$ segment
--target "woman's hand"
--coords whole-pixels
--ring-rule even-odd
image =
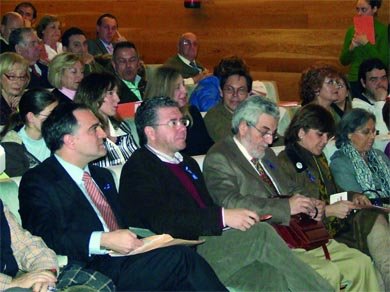
[[[349,49],[352,51],[354,48],[365,45],[368,43],[368,39],[366,35],[367,34],[361,34],[355,33],[354,37],[352,39]]]
[[[350,213],[351,211],[355,209],[359,209],[359,207],[352,202],[348,201],[344,201],[342,200],[330,205],[327,205],[325,211],[326,217],[334,216],[338,218],[343,219],[347,217]]]
[[[360,206],[370,206],[372,205],[370,201],[365,195],[358,193],[354,193],[352,201],[355,205]]]

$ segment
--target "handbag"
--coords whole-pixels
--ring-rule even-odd
[[[290,248],[302,248],[306,250],[311,250],[322,246],[326,259],[330,260],[329,252],[326,245],[331,237],[330,236],[326,228],[322,222],[314,220],[309,216],[305,214],[302,213],[291,216],[290,221],[288,226],[278,224],[274,224],[273,227],[286,243]]]

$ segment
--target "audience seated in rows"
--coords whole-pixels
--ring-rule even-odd
[[[20,28],[24,26],[24,24],[23,19],[21,15],[15,12],[8,12],[3,15],[3,16],[1,20],[0,35],[0,53],[8,52],[13,50],[9,45],[9,37],[12,31],[18,28]]]
[[[33,27],[35,24],[37,17],[37,10],[34,5],[30,2],[20,2],[22,3],[18,3],[13,11],[19,13],[23,18],[25,27]]]
[[[139,147],[137,142],[138,138],[137,133],[132,133],[131,129],[127,123],[118,119],[117,114],[117,109],[119,101],[118,88],[115,77],[108,73],[91,73],[82,80],[77,91],[74,101],[80,103],[86,104],[100,121],[107,136],[104,141],[104,145],[107,151],[106,155],[93,162],[93,164],[104,167],[124,164],[136,149]]]
[[[31,89],[23,94],[18,106],[19,110],[11,115],[7,124],[5,125],[0,134],[1,144],[4,148],[6,155],[6,167],[5,172],[9,177],[21,176],[29,169],[40,163],[50,156],[50,151],[47,147],[41,133],[41,125],[58,103],[57,98],[51,93],[44,89]]]
[[[0,125],[5,125],[8,121],[9,117],[11,113],[16,111],[21,97],[30,80],[30,74],[28,70],[29,66],[28,62],[21,56],[15,53],[11,52],[6,52],[0,55],[0,86],[1,90],[0,103]]]
[[[349,27],[346,33],[342,50],[339,57],[340,63],[346,66],[349,65],[348,79],[351,87],[352,97],[361,97],[360,82],[360,77],[357,75],[362,62],[368,59],[374,58],[378,58],[385,64],[389,64],[389,37],[387,25],[380,23],[376,17],[381,6],[383,0],[356,0],[356,10],[357,16],[370,16],[374,18],[374,28],[375,42],[374,44],[370,43],[366,34],[360,32],[356,32],[354,26]]]
[[[145,290],[179,290],[184,291],[195,290],[204,291],[208,290],[226,291],[207,262],[192,249],[184,246],[167,247],[131,256],[113,257],[109,255],[110,250],[124,255],[144,244],[128,228],[127,220],[122,215],[114,180],[109,170],[87,164],[107,154],[103,142],[106,136],[97,117],[85,106],[74,103],[64,103],[56,108],[42,125],[42,134],[53,155],[42,163],[26,172],[21,180],[19,190],[20,213],[24,227],[35,235],[42,237],[46,244],[57,253],[67,256],[69,263],[78,263],[90,269],[96,270],[112,279],[118,291]]]
[[[276,132],[279,118],[278,106],[264,97],[252,96],[242,102],[236,109],[231,123],[233,134],[216,143],[208,152],[203,165],[205,180],[211,196],[219,206],[226,208],[246,208],[258,214],[272,214],[271,223],[289,225],[291,215],[304,214],[317,221],[321,221],[325,212],[325,203],[317,199],[304,196],[304,185],[299,185],[284,174],[284,169],[278,162],[274,152],[269,147],[273,141],[273,136]],[[300,248],[292,249],[293,253],[304,262],[308,264],[330,283],[337,292],[346,281],[349,285],[347,289],[359,291],[378,291],[378,283],[374,268],[370,258],[356,249],[349,248],[331,238],[326,245],[331,260],[326,259],[323,246],[308,250]]]
[[[25,58],[29,63],[30,67],[29,69],[31,77],[28,87],[29,88],[41,87],[46,88],[52,88],[47,78],[48,72],[48,67],[39,61],[41,48],[38,37],[34,29],[30,28],[19,28],[12,32],[9,39],[9,43],[12,49],[17,53]]]
[[[97,62],[96,61],[93,55],[88,52],[88,45],[85,33],[80,29],[76,27],[71,27],[64,32],[61,39],[63,48],[63,51],[75,54],[80,57],[84,65],[84,74],[85,76],[90,73],[95,72],[100,73],[105,71],[104,67]]]
[[[389,271],[390,261],[390,254],[382,251],[390,249],[390,232],[389,225],[383,214],[376,210],[365,209],[355,212],[362,207],[366,207],[372,204],[363,193],[349,192],[349,199],[330,204],[330,195],[349,189],[343,190],[336,185],[323,150],[329,140],[334,134],[334,122],[331,114],[323,107],[313,104],[309,104],[300,109],[293,118],[285,134],[285,140],[286,148],[278,156],[278,160],[288,179],[295,181],[304,188],[306,195],[326,202],[324,222],[332,238],[349,246],[358,249],[371,256],[385,283],[386,290],[390,289],[390,275]]]
[[[167,96],[177,102],[183,116],[188,119],[190,123],[187,127],[186,140],[186,147],[180,151],[190,156],[199,155],[204,155],[213,144],[212,140],[208,134],[203,118],[197,108],[188,104],[187,91],[181,74],[175,69],[171,67],[162,66],[162,67],[157,68],[151,78],[149,78],[145,94],[145,99],[151,98],[157,96]]]
[[[110,14],[102,14],[98,19],[96,25],[96,39],[92,40],[88,40],[88,52],[94,56],[99,55],[103,55],[107,54],[112,55],[114,50],[114,43],[119,42],[126,41],[126,39],[119,34],[118,27],[118,23],[117,19],[114,15]]]
[[[138,52],[135,46],[132,42],[124,41],[126,42],[120,42],[115,45],[111,65],[111,70],[115,75],[117,79],[118,87],[118,91],[120,99],[120,103],[139,101],[143,99],[144,92],[146,85],[146,80],[137,74],[140,67],[140,61]]]
[[[36,27],[37,35],[41,39],[43,43],[43,47],[41,53],[41,61],[47,64],[57,55],[63,52],[62,45],[60,41],[61,37],[61,24],[57,16],[49,15],[44,15],[39,21]]]
[[[206,127],[211,138],[216,142],[231,134],[231,122],[234,111],[240,103],[248,97],[248,95],[252,88],[252,78],[247,71],[240,69],[236,71],[231,71],[221,77],[220,83],[222,91],[222,100],[218,105],[214,107],[205,115],[204,120]]]
[[[354,98],[352,101],[352,108],[360,108],[368,110],[374,114],[376,118],[376,128],[379,134],[384,134],[389,132],[383,119],[382,110],[386,99],[389,93],[389,84],[387,68],[379,59],[369,59],[361,63],[359,70],[359,78],[361,91],[360,98]]]
[[[41,238],[32,235],[26,230],[22,228],[15,217],[0,199],[1,256],[0,291],[48,291],[54,287],[63,291],[102,291],[106,292],[115,291],[113,282],[101,273],[86,269],[78,265],[69,264],[64,268],[60,270],[59,269],[55,253],[50,249],[46,245]]]
[[[145,100],[138,108],[135,118],[137,129],[143,146],[134,152],[124,166],[121,174],[119,196],[127,218],[131,225],[150,229],[157,233],[167,233],[180,238],[193,239],[202,238],[207,241],[196,249],[205,257],[225,285],[236,290],[261,291],[297,291],[301,290],[320,291],[328,291],[333,288],[308,266],[296,258],[268,223],[258,223],[263,216],[247,209],[237,208],[238,209],[222,208],[214,203],[208,192],[198,165],[195,160],[179,152],[186,147],[185,137],[187,120],[179,109],[179,105],[169,97],[156,97]],[[230,230],[223,231],[225,227]]]
[[[78,87],[84,76],[84,67],[80,57],[72,53],[61,53],[54,57],[52,61],[50,62],[49,67],[48,79],[54,89],[52,92],[58,99],[59,103],[65,103],[72,102],[76,93]]]
[[[176,69],[182,76],[186,85],[199,83],[198,82],[209,75],[208,70],[196,60],[198,53],[198,47],[199,45],[197,37],[194,33],[190,32],[186,32],[180,36],[178,43],[177,50],[178,50],[177,55],[170,57],[164,64],[164,65],[172,67]]]

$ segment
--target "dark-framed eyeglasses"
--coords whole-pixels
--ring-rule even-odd
[[[171,120],[166,123],[154,124],[151,126],[167,126],[171,128],[176,128],[182,126],[188,127],[190,124],[190,120],[186,118],[180,118],[182,119],[177,119]]]

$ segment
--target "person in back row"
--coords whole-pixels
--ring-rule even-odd
[[[127,221],[122,215],[114,180],[109,170],[87,164],[107,154],[103,142],[106,136],[97,117],[84,105],[73,103],[64,103],[56,108],[42,125],[42,133],[46,143],[53,155],[37,166],[31,169],[24,174],[20,183],[19,191],[20,213],[24,227],[35,235],[41,236],[45,243],[57,253],[68,256],[68,263],[79,263],[87,268],[99,271],[113,280],[118,291],[143,290],[205,290],[226,291],[208,264],[190,248],[182,246],[167,247],[131,256],[112,257],[108,254],[112,251],[125,255],[143,245],[143,241],[128,229]]]
[[[169,97],[156,97],[146,100],[138,107],[135,118],[138,133],[143,147],[135,151],[123,167],[120,180],[119,199],[130,225],[149,229],[157,233],[167,233],[173,236],[188,239],[205,238],[205,243],[197,247],[198,252],[206,258],[226,286],[235,290],[260,291],[329,291],[332,287],[309,267],[295,257],[271,227],[258,221],[269,218],[262,213],[257,213],[241,208],[223,208],[215,204],[208,193],[201,171],[195,160],[178,152],[186,147],[186,132],[189,122],[180,110],[178,104]]]

